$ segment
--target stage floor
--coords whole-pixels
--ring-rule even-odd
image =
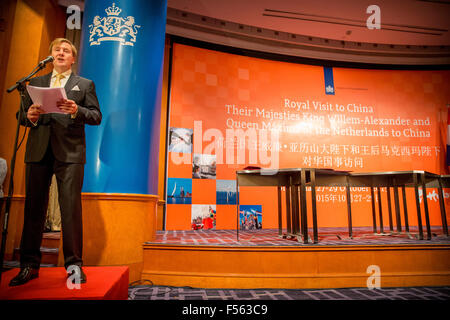
[[[401,245],[410,244],[415,245],[446,244],[450,244],[450,238],[443,233],[442,227],[436,226],[431,227],[432,236],[430,240],[426,240],[426,230],[424,230],[424,236],[425,240],[418,240],[418,229],[411,226],[409,234],[404,231],[400,233],[395,232],[391,233],[386,227],[383,234],[378,233],[374,235],[372,227],[357,227],[353,228],[353,239],[349,238],[348,229],[344,228],[318,228],[319,240],[318,244],[298,242],[296,238],[280,238],[278,234],[278,229],[266,229],[246,231],[239,231],[239,242],[236,230],[189,230],[167,231],[157,231],[155,240],[146,244],[202,245],[245,246],[305,246],[368,245]],[[313,230],[309,230],[310,238]],[[283,234],[287,231],[283,229]]]
[[[85,284],[81,284],[77,287],[67,285],[67,272],[63,267],[41,268],[39,272],[39,277],[21,286],[10,287],[9,283],[12,278],[17,275],[19,269],[13,269],[6,271],[2,274],[2,281],[0,287],[0,300],[124,300],[128,299],[129,270],[127,266],[111,266],[107,267],[82,267],[88,279]]]

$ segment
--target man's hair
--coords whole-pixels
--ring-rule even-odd
[[[52,51],[52,50],[55,45],[58,45],[62,43],[68,43],[71,47],[73,57],[76,58],[77,56],[77,50],[76,48],[71,41],[65,38],[55,38],[51,43],[49,47],[49,51],[51,55]]]

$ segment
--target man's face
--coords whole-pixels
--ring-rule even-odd
[[[66,71],[71,68],[72,65],[75,61],[70,44],[69,44],[65,42],[60,42],[62,43],[57,44],[52,47],[52,55],[54,58],[53,64],[56,70],[60,72],[62,72]]]

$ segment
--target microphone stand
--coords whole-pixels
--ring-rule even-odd
[[[8,194],[6,198],[5,206],[5,210],[3,222],[3,228],[0,252],[0,285],[1,283],[3,268],[5,251],[10,209],[14,190],[14,180],[13,182],[16,158],[21,119],[25,113],[24,106],[24,99],[26,88],[26,84],[34,75],[45,67],[46,63],[39,63],[37,67],[27,76],[17,81],[16,84],[7,89],[7,93],[10,93],[17,89],[20,95],[20,107],[18,112],[17,123],[13,153],[11,160],[10,167],[10,174]]]

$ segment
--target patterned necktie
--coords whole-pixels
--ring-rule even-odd
[[[52,87],[61,87],[61,80],[65,78],[65,75],[61,74],[57,74],[56,77],[55,81],[54,82]]]

